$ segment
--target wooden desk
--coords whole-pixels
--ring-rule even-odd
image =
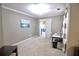
[[[17,46],[2,46],[4,47],[0,48],[0,56],[10,56],[11,54],[11,53],[15,52],[17,57]]]

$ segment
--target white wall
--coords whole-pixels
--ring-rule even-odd
[[[2,8],[2,19],[3,31],[3,35],[4,45],[10,45],[23,40],[35,35],[38,34],[38,33],[37,28],[38,30],[37,26],[38,28],[38,23],[37,19],[34,19],[22,14],[11,11],[6,9]],[[30,20],[31,24],[30,23],[30,28],[21,28],[20,25],[20,20],[23,19]]]
[[[52,19],[51,18],[47,18],[46,21],[46,37],[49,38],[51,37],[51,21]]]
[[[2,34],[2,12],[1,3],[0,6],[0,47],[4,46],[3,45]]]
[[[51,22],[51,29],[53,35],[55,32],[61,32],[63,23],[63,15],[58,15],[60,16],[53,16]]]
[[[50,36],[56,32],[61,32],[62,31],[63,21],[63,17],[64,19],[63,15],[59,15],[57,16],[50,17],[46,18],[42,18],[46,20],[46,29],[47,27],[46,33],[46,37],[48,38],[52,37]]]

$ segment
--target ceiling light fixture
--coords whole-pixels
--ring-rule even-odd
[[[37,14],[38,15],[42,15],[50,11],[50,6],[46,4],[31,4],[33,5],[29,5],[27,9],[33,13]]]

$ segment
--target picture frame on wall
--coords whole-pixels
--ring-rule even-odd
[[[22,19],[20,21],[20,27],[23,28],[29,28],[30,26],[30,20]]]

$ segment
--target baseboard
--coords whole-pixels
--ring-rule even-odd
[[[34,39],[32,38],[37,38],[39,36],[34,36],[32,37],[31,37],[27,39],[20,41],[11,45],[12,46],[16,46],[26,41],[27,40]]]

